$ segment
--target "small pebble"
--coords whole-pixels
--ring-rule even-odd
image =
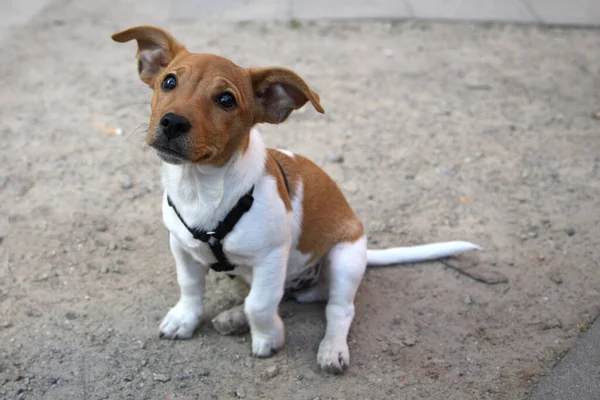
[[[563,283],[563,279],[558,271],[552,271],[549,275],[549,279],[553,282],[557,284],[561,284]]]
[[[54,385],[58,383],[59,379],[54,377],[50,377],[48,381],[50,385]]]
[[[467,295],[463,298],[463,302],[468,305],[472,304],[473,302],[473,301],[470,295]]]
[[[401,346],[397,344],[390,344],[388,351],[391,356],[397,356],[401,351]]]
[[[235,395],[239,398],[245,398],[246,396],[246,392],[244,388],[238,388],[235,393]]]
[[[96,222],[95,227],[96,231],[100,232],[104,232],[107,231],[108,228],[106,223],[104,220],[100,220]]]
[[[171,380],[170,376],[166,374],[154,374],[153,379],[154,381],[161,382],[167,382]]]
[[[277,365],[275,365],[266,369],[265,373],[266,377],[270,379],[276,377],[279,373],[279,369]]]
[[[565,231],[565,233],[569,236],[574,236],[576,232],[574,228],[567,228]]]
[[[327,161],[330,163],[342,163],[344,162],[344,158],[343,154],[339,153],[338,154],[334,154],[327,157]]]
[[[551,227],[552,223],[550,219],[544,219],[541,221],[544,226],[547,227]]]
[[[600,120],[600,111],[598,112],[596,112],[592,115],[594,119]]]
[[[136,184],[132,181],[126,181],[128,182],[123,182],[121,185],[121,187],[123,190],[127,190],[132,189],[135,185]]]
[[[42,316],[42,313],[40,311],[36,310],[28,310],[26,313],[26,315],[33,318],[37,318]]]
[[[77,316],[75,312],[70,311],[65,314],[65,318],[68,320],[73,320],[77,318]]]
[[[145,367],[146,366],[148,365],[148,360],[146,359],[144,359],[141,361],[141,365]]]
[[[414,346],[416,343],[416,338],[412,337],[407,337],[409,338],[405,338],[402,342],[404,345],[411,347],[409,346]]]

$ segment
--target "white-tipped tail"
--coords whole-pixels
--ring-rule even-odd
[[[368,266],[379,266],[395,264],[435,260],[475,250],[482,250],[481,246],[465,241],[452,241],[406,247],[399,247],[377,250],[368,249],[367,254],[367,262]]]

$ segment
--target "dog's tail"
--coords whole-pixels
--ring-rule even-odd
[[[399,247],[377,250],[369,249],[367,252],[367,262],[368,266],[378,266],[435,260],[475,250],[483,250],[479,245],[464,241],[451,241],[449,242],[444,242],[406,247]]]

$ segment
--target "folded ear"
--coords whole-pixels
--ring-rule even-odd
[[[138,45],[137,60],[138,58],[138,71],[141,80],[151,87],[153,86],[154,78],[168,65],[179,52],[186,51],[184,47],[167,32],[159,28],[151,26],[137,26],[111,35],[114,41],[123,43],[135,39]]]
[[[277,124],[285,121],[292,111],[301,108],[309,101],[319,113],[325,113],[320,103],[318,94],[312,91],[306,83],[295,73],[288,69],[277,67],[275,68],[253,68],[249,70],[255,97],[256,106],[255,115],[255,123],[259,123],[263,122],[268,123]]]

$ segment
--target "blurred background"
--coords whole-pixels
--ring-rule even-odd
[[[600,220],[600,0],[269,0],[183,1],[0,0],[0,199],[0,399],[511,399],[598,399],[600,352],[600,273],[598,243]],[[250,357],[249,336],[220,337],[207,322],[191,341],[158,341],[158,324],[178,297],[176,276],[160,214],[160,161],[143,143],[152,93],[137,77],[134,43],[116,44],[109,35],[140,23],[163,26],[191,51],[217,53],[244,67],[282,65],[297,71],[320,96],[327,114],[321,115],[308,107],[294,112],[285,124],[259,127],[267,144],[308,156],[336,180],[366,227],[371,248],[457,239],[478,242],[486,251],[465,259],[369,270],[356,300],[356,319],[350,334],[351,367],[343,377],[330,377],[316,368],[316,349],[324,331],[323,305],[281,304],[286,330],[286,348],[268,361]],[[206,302],[207,320],[244,298],[245,290],[223,276],[210,272]]]
[[[600,22],[600,14],[598,2],[594,0],[370,0],[226,0],[218,1],[196,0],[181,0],[165,1],[150,0],[134,2],[131,5],[136,11],[163,21],[172,20],[264,20],[317,19],[411,19],[465,21],[489,21],[587,26],[597,26]],[[3,0],[0,4],[1,19],[0,26],[3,30],[24,23],[53,0],[29,0],[19,1]]]

